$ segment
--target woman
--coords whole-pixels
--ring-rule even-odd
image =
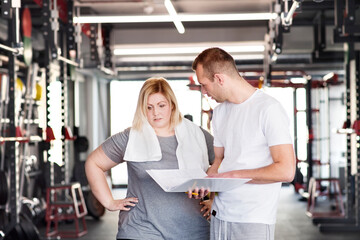
[[[140,92],[132,127],[110,137],[100,146],[90,154],[86,162],[86,173],[92,191],[99,201],[110,211],[120,210],[117,239],[184,239],[188,240],[209,239],[209,222],[202,216],[207,216],[210,210],[208,204],[194,199],[189,199],[185,193],[174,193],[164,192],[156,182],[147,174],[146,170],[153,169],[182,169],[201,168],[206,171],[214,157],[212,143],[207,144],[203,133],[198,126],[181,116],[175,96],[170,86],[164,78],[149,78],[144,84]],[[127,195],[125,199],[113,199],[112,195],[105,178],[104,173],[116,165],[127,161],[128,175],[128,184]]]

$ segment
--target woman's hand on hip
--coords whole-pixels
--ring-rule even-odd
[[[119,210],[128,211],[132,208],[129,207],[134,207],[138,201],[138,199],[133,197],[129,197],[131,198],[119,199],[113,200],[109,205],[109,206],[107,209],[111,211],[115,211]]]

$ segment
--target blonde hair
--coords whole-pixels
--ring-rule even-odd
[[[133,121],[132,128],[136,130],[141,130],[144,122],[147,121],[146,112],[147,112],[148,98],[151,94],[160,93],[166,98],[170,105],[171,110],[170,123],[170,128],[174,128],[182,121],[182,117],[178,107],[178,104],[175,95],[166,79],[162,78],[150,78],[145,81],[142,87],[139,94],[136,111],[134,117]]]

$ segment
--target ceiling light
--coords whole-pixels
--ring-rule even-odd
[[[170,0],[165,0],[164,3],[165,6],[175,26],[180,34],[183,34],[185,31],[185,29],[179,18],[175,9],[173,5]]]
[[[335,76],[335,73],[333,72],[331,72],[327,74],[323,77],[324,82],[325,81],[327,81],[331,79]]]
[[[264,52],[265,49],[264,42],[260,41],[252,41],[250,42],[241,42],[219,43],[206,43],[176,44],[169,44],[164,47],[156,44],[152,45],[144,45],[140,44],[138,45],[134,44],[126,45],[116,45],[114,51],[114,55],[121,56],[132,56],[136,55],[140,56],[149,55],[157,55],[180,54],[197,54],[201,52],[207,48],[216,46],[221,48],[230,53],[255,53]]]
[[[136,63],[143,62],[179,62],[183,61],[187,62],[191,62],[195,59],[196,55],[194,52],[194,55],[188,56],[190,55],[182,56],[178,56],[180,55],[174,56],[120,56],[116,59],[120,62],[138,62]],[[259,53],[257,54],[231,54],[235,61],[236,60],[263,60],[264,56],[263,54]]]
[[[290,82],[294,84],[305,84],[307,83],[307,79],[304,77],[292,77],[294,78],[290,78]]]
[[[192,22],[215,21],[246,21],[268,20],[277,18],[277,13],[241,13],[239,14],[177,14],[179,21],[184,22]],[[119,16],[93,16],[86,16],[74,17],[73,22],[76,23],[134,23],[167,22],[173,22],[172,18],[168,15],[157,15]]]

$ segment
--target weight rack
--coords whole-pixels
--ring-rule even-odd
[[[9,78],[9,102],[7,105],[7,119],[4,124],[6,127],[6,134],[0,132],[0,143],[6,145],[5,150],[6,159],[1,159],[7,163],[6,170],[8,174],[9,184],[9,198],[7,202],[9,211],[6,218],[10,220],[3,223],[0,219],[0,239],[7,237],[25,240],[31,239],[36,240],[39,238],[37,230],[33,223],[24,218],[20,214],[20,208],[21,204],[19,200],[22,194],[19,192],[20,180],[20,142],[32,142],[36,141],[45,143],[49,146],[52,139],[49,123],[49,112],[50,106],[48,101],[43,101],[46,105],[46,129],[39,129],[40,137],[35,139],[34,136],[24,137],[17,137],[16,127],[18,124],[16,117],[15,106],[15,100],[16,81],[18,77],[18,66],[27,67],[20,61],[17,60],[18,56],[22,57],[22,48],[20,40],[20,24],[19,15],[21,7],[21,0],[1,0],[1,17],[7,20],[8,24],[8,38],[5,44],[0,44],[0,48],[5,50],[8,58],[7,69],[7,74]],[[52,1],[48,0],[43,0],[40,8],[43,25],[43,32],[45,40],[45,55],[42,63],[45,70],[45,99],[49,96],[49,89],[51,70],[51,64],[61,64],[61,75],[59,79],[62,84],[61,92],[62,102],[62,120],[64,127],[70,123],[67,120],[69,111],[67,98],[68,64],[79,66],[75,61],[69,59],[58,54],[57,39],[58,39],[56,25],[58,18],[56,14],[53,14]],[[64,174],[62,178],[64,183],[69,181],[69,165],[68,154],[69,148],[65,138],[62,138],[62,147],[65,165]],[[74,45],[73,31],[68,32],[62,48],[63,52],[68,53],[67,49],[71,44]],[[54,184],[54,168],[53,163],[49,170],[48,181],[50,184]],[[49,157],[48,149],[39,146],[39,153],[41,156],[44,151],[46,156],[44,160],[47,161]],[[71,26],[73,24],[71,20],[67,26]],[[25,228],[29,229],[32,228],[32,231],[26,231]],[[25,235],[20,235],[23,231]]]
[[[318,224],[320,232],[333,232],[346,231],[344,232],[360,231],[360,216],[359,212],[360,194],[360,182],[359,178],[360,170],[360,151],[358,146],[360,142],[359,137],[354,134],[347,134],[346,141],[347,145],[346,158],[345,181],[345,196],[346,200],[345,211],[345,218],[341,219],[323,218],[313,219],[313,223]],[[351,128],[351,123],[360,118],[360,110],[359,106],[360,100],[360,52],[354,50],[354,43],[348,43],[348,49],[345,68],[346,68],[346,128]],[[356,173],[352,175],[352,164],[354,164],[353,159],[356,159]]]

